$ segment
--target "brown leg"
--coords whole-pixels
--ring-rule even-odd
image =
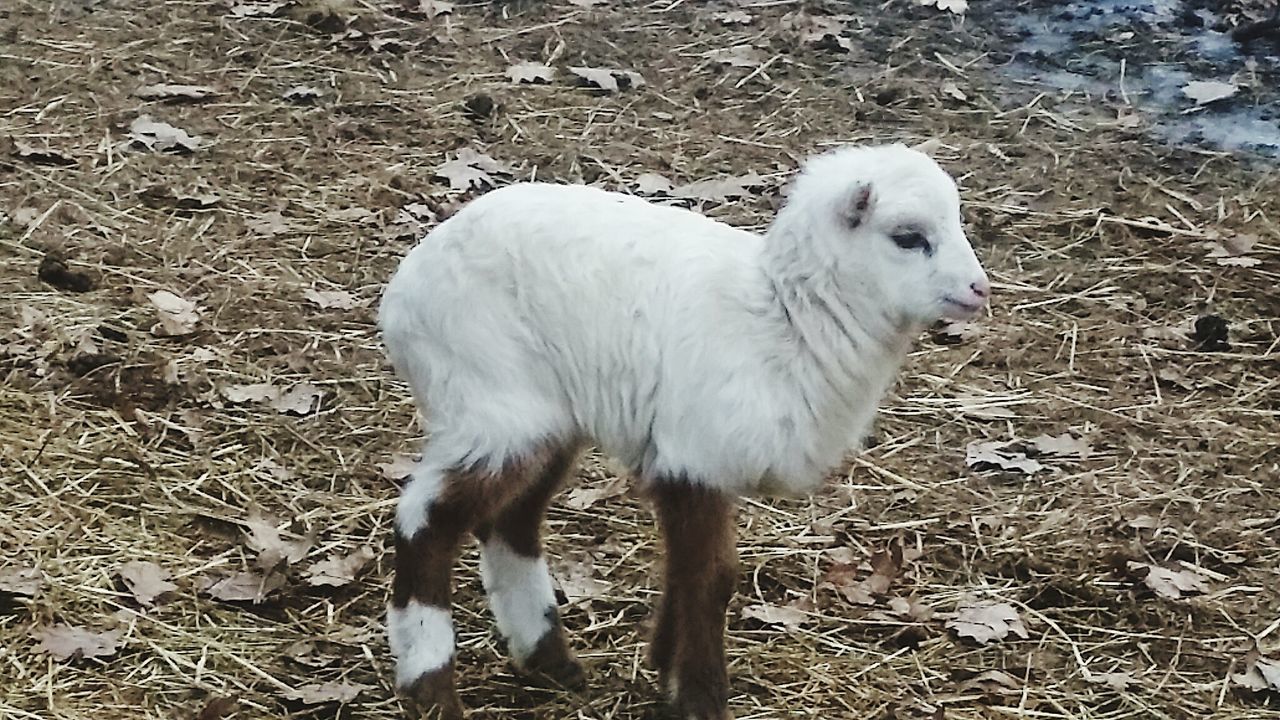
[[[683,720],[729,720],[727,705],[729,686],[723,644],[726,609],[736,583],[737,563],[734,535],[732,498],[724,493],[678,479],[655,482],[650,489],[666,544],[665,591],[651,654],[663,684],[672,697],[673,706]]]
[[[452,569],[462,540],[469,531],[488,522],[495,512],[528,490],[528,478],[538,476],[548,464],[553,454],[542,448],[494,473],[469,468],[440,471],[424,463],[404,490],[398,507],[395,537],[395,573],[388,616],[388,631],[391,648],[396,658],[397,686],[425,717],[446,720],[461,720],[464,711],[456,693],[454,678],[455,639],[450,614]]]
[[[492,521],[476,531],[482,543],[482,577],[499,630],[507,640],[513,661],[518,668],[532,678],[568,687],[580,686],[584,680],[584,672],[568,645],[556,608],[554,592],[541,545],[540,528],[549,503],[573,465],[577,453],[575,448],[565,448],[550,455],[538,474],[528,479],[528,489],[499,512]]]

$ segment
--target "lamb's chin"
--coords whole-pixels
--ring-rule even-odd
[[[982,303],[965,303],[948,297],[941,300],[942,309],[940,314],[942,319],[957,321],[962,321],[971,319],[980,313],[984,306]]]

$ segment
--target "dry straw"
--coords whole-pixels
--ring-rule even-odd
[[[387,371],[372,321],[378,291],[420,228],[397,213],[408,205],[421,221],[452,206],[433,170],[456,148],[473,147],[512,167],[514,177],[625,185],[647,171],[680,182],[758,172],[766,187],[706,210],[739,225],[763,227],[794,160],[830,142],[942,137],[941,160],[961,178],[974,240],[996,283],[995,305],[976,337],[922,341],[882,417],[876,446],[811,501],[748,501],[741,514],[743,577],[731,611],[729,650],[737,718],[1280,718],[1275,695],[1249,693],[1232,682],[1256,650],[1278,657],[1280,309],[1275,170],[1212,153],[1162,148],[1116,117],[1114,99],[1057,95],[993,79],[998,47],[983,29],[904,2],[847,4],[842,47],[781,1],[720,8],[696,3],[468,3],[432,18],[383,2],[335,3],[242,18],[226,3],[74,3],[15,0],[0,22],[0,136],[70,157],[74,165],[40,164],[11,146],[0,160],[0,290],[6,335],[0,339],[0,569],[38,569],[36,596],[0,595],[0,718],[216,718],[233,706],[240,717],[397,717],[381,626],[390,562],[386,539],[397,490],[377,466],[419,442],[406,388]],[[477,718],[646,718],[660,707],[643,651],[659,556],[648,510],[624,495],[550,513],[549,547],[571,599],[564,619],[590,668],[590,689],[577,694],[523,687],[505,666],[480,596],[473,550],[459,570],[460,685]],[[274,518],[281,538],[312,543],[283,586],[258,605],[220,601],[200,592],[203,580],[257,567],[244,535],[255,512]],[[881,595],[869,606],[849,602],[829,580],[842,563],[857,567],[897,537],[910,552],[888,593],[933,607],[930,620],[903,620]],[[1088,457],[1043,457],[1035,475],[965,467],[968,442],[1031,438],[1044,432],[1087,439]],[[1030,632],[978,647],[947,632],[948,615],[973,598],[1007,602]],[[122,632],[118,653],[98,660],[56,660],[39,651],[37,633],[55,623]],[[195,152],[175,156],[127,147],[129,124],[143,113],[202,139]],[[322,395],[302,416],[226,396],[224,388],[264,383],[282,393],[306,382]],[[178,589],[147,609],[117,579],[120,566],[141,559],[167,569]],[[1178,600],[1156,597],[1129,562],[1197,573],[1210,592]],[[337,588],[308,585],[307,567],[366,547],[376,555],[354,582]],[[150,295],[164,289],[198,305],[192,334],[161,338]],[[576,86],[565,65],[637,70],[647,83],[607,94]],[[342,709],[286,699],[308,684],[334,681],[367,687]],[[38,265],[52,251],[98,288],[77,294],[36,279]],[[1195,318],[1208,312],[1228,321],[1230,346],[1208,351],[1187,337]],[[133,96],[136,87],[162,83],[213,87],[216,96],[172,103]],[[526,60],[558,68],[551,85],[512,85],[506,68]],[[706,53],[741,42],[761,49],[756,67],[724,66]],[[1211,244],[1256,235],[1246,263],[1220,264]],[[790,627],[743,617],[749,606],[790,607]],[[577,478],[588,487],[608,487],[613,473],[593,458]],[[356,308],[320,307],[305,291],[351,293]]]

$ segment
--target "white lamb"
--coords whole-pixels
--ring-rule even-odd
[[[867,430],[914,337],[936,319],[970,317],[985,305],[991,286],[962,229],[958,192],[952,179],[924,153],[896,145],[840,149],[807,161],[787,202],[763,238],[691,212],[589,187],[525,183],[488,193],[436,228],[407,256],[385,292],[380,321],[390,356],[430,422],[430,439],[399,503],[396,525],[396,568],[388,621],[399,686],[412,700],[450,720],[463,717],[453,680],[454,635],[450,617],[450,571],[465,534],[473,531],[482,543],[482,575],[496,621],[517,664],[528,672],[566,684],[580,683],[584,673],[566,643],[539,538],[542,515],[581,447],[590,442],[627,465],[655,505],[667,548],[666,587],[650,656],[678,714],[692,720],[724,720],[729,687],[723,652],[724,621],[736,574],[732,511],[736,495],[811,492]]]

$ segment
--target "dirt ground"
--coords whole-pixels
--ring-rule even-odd
[[[679,201],[741,226],[763,229],[800,157],[841,142],[943,140],[938,159],[961,180],[971,236],[997,288],[988,318],[924,336],[884,409],[874,446],[812,500],[745,501],[740,517],[743,576],[730,611],[731,706],[737,718],[1280,718],[1280,181],[1274,159],[1161,144],[1123,94],[1059,91],[997,73],[1008,54],[990,19],[1018,3],[974,0],[967,20],[901,0],[845,2],[392,2],[357,0],[311,4],[106,0],[7,0],[0,16],[0,718],[400,717],[382,625],[390,570],[389,527],[404,461],[423,437],[404,385],[389,372],[375,332],[374,310],[383,283],[423,230],[487,185],[535,178],[657,193],[665,177]],[[508,668],[481,597],[473,548],[457,572],[461,694],[476,718],[661,718],[662,708],[643,654],[660,558],[649,511],[593,456],[550,514],[549,545],[572,641],[590,666],[587,690],[527,689]],[[1234,66],[1248,103],[1274,100],[1276,74]],[[525,61],[553,67],[551,83],[514,83],[507,69]],[[582,84],[569,67],[614,68],[617,91]],[[1148,32],[1117,40],[1136,64],[1160,51]],[[162,82],[207,88],[144,90]]]

